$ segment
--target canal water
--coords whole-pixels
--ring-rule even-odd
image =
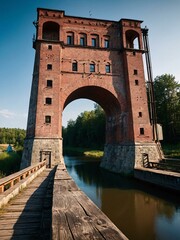
[[[111,220],[130,240],[180,240],[180,195],[146,184],[137,180],[121,176],[107,171],[99,167],[100,162],[94,159],[88,159],[81,157],[70,157],[64,156],[66,166],[69,173],[79,187]]]

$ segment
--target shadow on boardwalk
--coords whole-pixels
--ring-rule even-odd
[[[50,239],[51,235],[52,211],[52,199],[53,185],[55,169],[47,169],[42,173],[24,190],[13,200],[11,202],[5,210],[6,212],[1,217],[0,224],[1,224],[0,239],[6,240],[8,239],[15,240],[44,239]],[[1,221],[4,221],[4,229],[2,225]]]

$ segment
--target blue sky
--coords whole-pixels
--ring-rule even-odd
[[[166,73],[175,75],[176,80],[180,82],[180,20],[180,0],[145,0],[147,1],[138,0],[76,0],[0,0],[0,56],[0,127],[7,127],[26,128],[29,100],[33,69],[35,51],[32,47],[32,39],[35,29],[32,23],[36,19],[37,9],[38,7],[54,9],[65,10],[65,14],[74,16],[89,17],[102,19],[119,20],[122,18],[127,18],[143,20],[142,28],[146,26],[149,28],[149,38],[153,71],[153,77]],[[63,126],[70,118],[75,119],[80,112],[93,109],[94,103],[87,100],[78,100],[69,104],[63,112]]]

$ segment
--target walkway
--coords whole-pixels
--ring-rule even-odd
[[[54,173],[53,169],[46,169],[37,177],[31,182],[31,184],[19,194],[7,205],[2,209],[0,209],[0,240],[8,240],[10,239],[15,240],[44,239],[50,239],[51,223],[51,214],[52,198],[52,188]]]

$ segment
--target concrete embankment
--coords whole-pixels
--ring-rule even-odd
[[[154,169],[144,168],[135,168],[134,171],[134,177],[140,180],[150,183],[172,190],[179,191],[180,193],[180,173],[179,173],[168,171]]]

